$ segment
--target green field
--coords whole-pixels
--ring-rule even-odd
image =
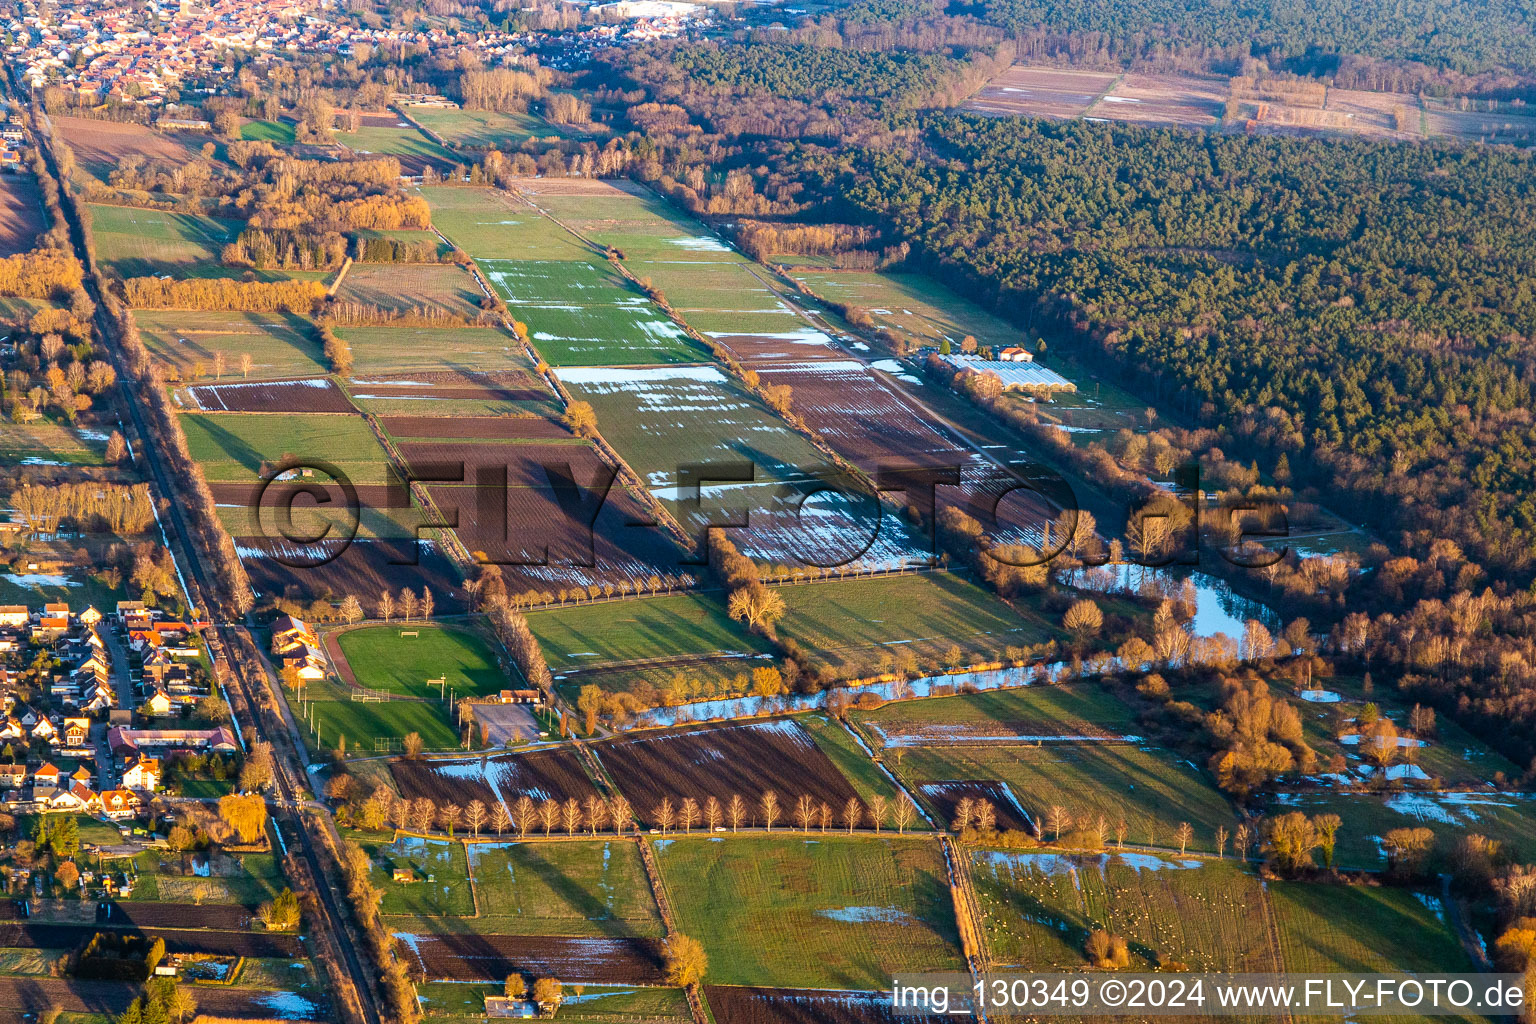
[[[388,749],[399,751],[401,738],[412,732],[420,734],[425,750],[449,750],[461,747],[462,737],[453,726],[447,706],[437,701],[352,701],[348,688],[328,682],[316,682],[305,686],[306,707],[311,709],[309,720],[318,726],[319,737],[307,726],[303,737],[312,750],[335,750],[339,736],[346,736],[348,750],[367,755],[375,753],[375,739],[388,740]]]
[[[223,413],[216,414],[184,413],[181,418],[192,458],[200,464],[209,480],[255,481],[264,462],[275,464],[286,454],[334,463],[357,484],[387,482],[388,458],[362,416],[339,414],[288,415]]]
[[[888,776],[875,764],[843,726],[820,713],[798,715],[796,720],[809,732],[817,747],[821,749],[848,780],[862,801],[867,805],[871,797],[877,794],[885,796],[889,800],[898,799],[897,789]],[[930,826],[918,817],[911,830],[924,831]]]
[[[295,141],[295,125],[286,121],[254,120],[242,123],[240,134],[243,140],[270,142],[280,147],[292,145]]]
[[[772,650],[769,644],[726,616],[717,594],[687,594],[611,602],[531,612],[527,617],[553,672],[559,673],[649,659],[710,655],[762,653]]]
[[[449,145],[474,149],[500,148],[504,151],[534,137],[564,136],[565,132],[531,113],[507,113],[426,106],[407,106],[405,112],[409,118],[439,136]]]
[[[1290,882],[1273,882],[1268,889],[1279,931],[1285,970],[1296,972],[1336,971],[1353,972],[1465,972],[1473,969],[1466,953],[1439,909],[1438,899],[1402,889],[1382,887],[1312,885]]]
[[[681,931],[699,940],[707,950],[711,983],[877,990],[888,985],[894,972],[963,969],[943,859],[937,844],[929,840],[825,836],[818,839],[753,837],[722,841],[699,837],[654,841],[658,861]]]
[[[145,344],[153,356],[176,369],[182,378],[193,378],[196,364],[201,362],[205,374],[211,376],[215,354],[222,352],[226,362],[225,379],[241,379],[240,356],[248,353],[252,359],[251,379],[317,375],[327,373],[315,327],[304,317],[288,314],[154,310],[137,310],[133,315]]]
[[[1270,971],[1280,969],[1265,926],[1265,895],[1258,878],[1235,861],[1181,859],[1143,853],[1113,854],[1074,857],[1054,853],[977,850],[970,852],[970,869],[984,923],[985,940],[993,962],[1034,970],[1078,970],[1089,966],[1083,947],[1090,931],[1101,928],[1125,938],[1133,958],[1131,970],[1150,970],[1177,962],[1199,971]]]
[[[603,262],[601,256],[561,227],[528,206],[515,202],[501,193],[485,188],[449,185],[424,186],[419,191],[432,208],[434,226],[462,249],[478,259],[581,261]]]
[[[223,246],[233,241],[243,227],[241,222],[183,213],[113,206],[87,205],[92,225],[92,234],[98,259],[123,278],[157,275],[189,276],[187,270],[198,267],[217,266]]]
[[[353,132],[335,131],[334,140],[360,156],[373,155],[395,156],[401,158],[403,166],[408,162],[414,165],[430,162],[444,168],[462,161],[413,127],[379,126],[363,125]]]
[[[1049,685],[892,703],[873,711],[853,713],[857,720],[886,743],[897,745],[972,737],[1039,736],[1121,736],[1135,731],[1136,699],[1105,686],[1067,686]]]
[[[892,657],[907,651],[924,663],[940,659],[951,645],[957,645],[968,659],[998,659],[1006,647],[1040,643],[1060,635],[1054,625],[1038,615],[1019,613],[971,582],[950,573],[929,573],[784,587],[780,590],[789,611],[777,626],[780,635],[793,639],[834,666],[867,653],[872,648],[885,646]]]
[[[439,698],[439,686],[427,684],[428,679],[446,678],[446,685],[462,696],[481,696],[494,693],[509,685],[486,641],[470,630],[417,623],[373,626],[341,632],[337,642],[360,686],[409,696]]]
[[[1138,845],[1168,846],[1180,822],[1189,822],[1195,831],[1190,849],[1215,851],[1214,830],[1219,826],[1234,827],[1235,817],[1230,805],[1201,772],[1177,755],[1128,743],[1066,742],[1056,743],[900,748],[886,760],[900,776],[914,784],[961,780],[998,780],[1007,784],[1015,798],[1038,823],[1057,805],[1077,822],[1103,816],[1112,828],[1121,817],[1127,822],[1127,842]]]
[[[638,848],[630,840],[598,840],[590,842],[533,843],[487,843],[471,845],[470,852],[480,909],[476,930],[506,934],[593,936],[635,935],[660,938],[663,933],[662,922],[646,877]]]
[[[465,370],[504,371],[531,368],[515,338],[497,328],[369,327],[340,327],[335,332],[350,343],[354,360],[354,371],[357,376],[394,370]]]
[[[440,311],[472,319],[480,313],[478,304],[483,295],[473,278],[465,269],[453,264],[353,264],[337,290],[337,300],[357,302],[395,312],[406,312],[416,309]]]
[[[413,837],[403,837],[390,844],[364,842],[360,844],[373,862],[372,880],[384,892],[380,910],[381,914],[423,918],[468,917],[474,915],[474,899],[467,872],[465,848],[461,843],[431,842]],[[392,872],[396,869],[410,869],[417,879],[409,883],[392,881]]]
[[[131,584],[126,581],[115,590],[108,588],[104,583],[77,570],[72,570],[64,573],[43,575],[8,572],[0,573],[0,604],[25,604],[32,606],[53,602],[67,602],[74,608],[93,606],[99,610],[113,608],[118,600],[137,599],[128,592]],[[162,597],[161,604],[172,609],[176,601]]]
[[[40,420],[30,424],[25,424],[0,420],[0,461],[12,466],[41,465],[63,465],[102,466],[108,434],[100,430],[86,431]]]

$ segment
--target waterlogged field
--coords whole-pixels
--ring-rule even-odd
[[[318,333],[307,319],[293,314],[154,310],[138,310],[133,315],[146,346],[154,357],[172,367],[184,378],[196,377],[199,364],[204,376],[210,375],[219,353],[225,358],[225,380],[245,379],[241,357],[251,356],[250,377],[255,379],[326,374]]]
[[[1124,937],[1131,951],[1133,970],[1153,970],[1179,964],[1198,971],[1262,972],[1280,970],[1280,961],[1264,922],[1269,910],[1258,878],[1238,862],[1126,852],[1076,856],[1050,852],[975,850],[969,853],[969,867],[983,918],[985,940],[992,962],[1032,970],[1078,970],[1090,966],[1084,948],[1090,932],[1099,928]]]
[[[1040,829],[1053,807],[1060,807],[1074,824],[1092,828],[1101,815],[1112,830],[1122,818],[1127,824],[1127,843],[1165,847],[1174,841],[1175,831],[1183,821],[1193,826],[1192,850],[1216,851],[1215,831],[1218,826],[1234,827],[1235,819],[1231,807],[1200,770],[1175,754],[1126,742],[1042,742],[987,746],[901,747],[890,759],[896,772],[919,785],[961,780],[991,780],[1004,783]]]
[[[1524,793],[1401,791],[1384,796],[1366,793],[1352,794],[1287,793],[1271,797],[1274,810],[1281,813],[1295,810],[1311,815],[1329,813],[1338,814],[1343,822],[1337,838],[1336,861],[1341,868],[1380,868],[1387,861],[1381,837],[1396,828],[1428,828],[1435,834],[1441,847],[1447,849],[1462,835],[1474,832],[1500,842],[1507,855],[1517,861],[1536,853],[1536,802]]]
[[[798,836],[741,838],[718,841],[697,837],[653,841],[660,869],[678,917],[679,930],[701,941],[709,955],[711,982],[851,989],[886,988],[894,972],[963,969],[942,854],[932,841],[827,835],[809,839]]]

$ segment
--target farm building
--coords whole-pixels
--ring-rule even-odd
[[[1004,391],[1022,391],[1034,393],[1071,393],[1077,390],[1075,384],[1051,370],[1034,362],[1011,359],[986,360],[974,355],[950,354],[939,357],[957,371],[972,371],[980,373],[994,373],[999,377]]]

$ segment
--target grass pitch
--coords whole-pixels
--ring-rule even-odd
[[[484,696],[510,685],[487,642],[469,630],[413,622],[367,627],[342,632],[336,640],[360,687],[438,700],[440,687],[425,682],[429,679],[445,678],[447,686],[462,696]]]

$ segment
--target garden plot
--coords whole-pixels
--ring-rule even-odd
[[[519,797],[526,795],[537,803],[547,800],[583,800],[597,792],[588,778],[574,752],[566,747],[522,753],[439,759],[395,759],[390,762],[390,769],[401,795],[409,799],[425,798],[462,804],[478,798],[491,807],[499,801],[510,810]]]
[[[613,741],[594,748],[622,793],[631,801],[638,819],[654,825],[657,807],[667,798],[675,808],[691,796],[702,806],[711,795],[725,807],[734,795],[745,801],[748,818],[740,824],[766,825],[760,800],[764,793],[773,792],[778,798],[780,824],[789,825],[797,801],[804,794],[819,804],[825,802],[837,813],[856,792],[802,723],[790,717],[735,726],[662,732]]]
[[[963,970],[944,860],[938,845],[929,840],[855,837],[815,834],[714,840],[700,836],[654,841],[657,861],[683,933],[700,940],[709,956],[709,978],[719,983],[871,990],[885,988],[897,971]]]
[[[1077,856],[1046,852],[976,850],[970,853],[970,871],[981,910],[986,943],[993,961],[1032,970],[1081,970],[1089,965],[1083,948],[1090,931],[1099,927],[1126,938],[1136,970],[1151,970],[1177,963],[1205,971],[1279,971],[1279,951],[1272,948],[1264,921],[1269,914],[1261,882],[1236,862],[1124,852]]]
[[[327,372],[315,327],[306,319],[296,315],[241,312],[206,312],[159,310],[136,310],[133,317],[149,352],[184,378],[195,378],[200,363],[204,374],[209,374],[219,353],[224,356],[227,376],[244,375],[242,357],[251,356],[251,377],[264,378],[320,375]]]
[[[465,847],[458,843],[428,840],[413,836],[401,836],[391,844],[364,848],[371,859],[373,880],[383,894],[380,910],[381,914],[413,917],[468,917],[474,914],[474,897],[467,875]],[[395,870],[410,870],[418,880],[407,884],[392,882]]]
[[[184,390],[190,404],[201,412],[293,412],[299,410],[309,413],[355,413],[354,409],[343,391],[330,378],[305,379],[248,383],[239,382],[207,385],[193,385]]]

